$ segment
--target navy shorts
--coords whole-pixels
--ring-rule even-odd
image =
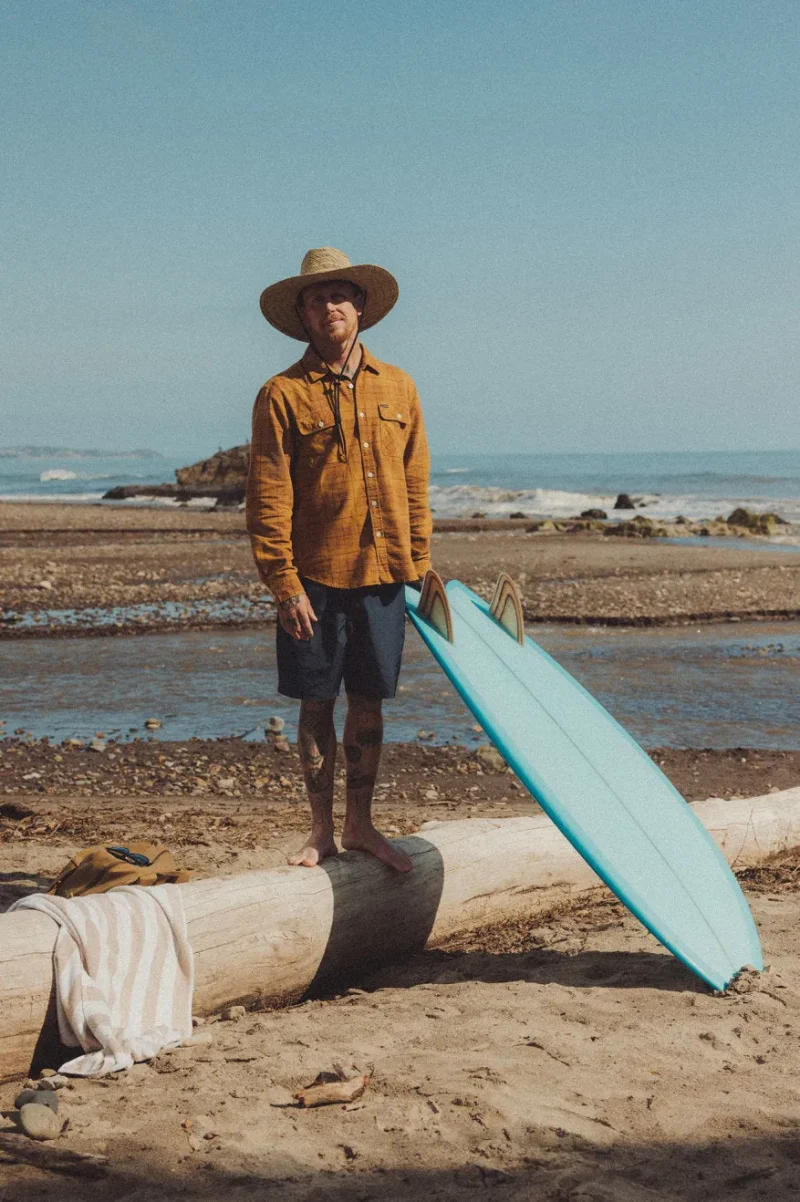
[[[372,698],[395,697],[405,636],[405,601],[403,584],[395,583],[351,589],[337,589],[307,579],[302,582],[318,620],[312,624],[314,633],[311,641],[296,640],[286,633],[278,621],[277,636],[278,690],[280,694],[297,699],[329,700],[337,697],[343,680],[346,692]]]

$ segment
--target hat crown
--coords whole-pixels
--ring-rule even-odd
[[[332,247],[322,247],[309,250],[305,255],[302,261],[300,275],[308,275],[348,268],[352,266],[350,259],[341,251]]]

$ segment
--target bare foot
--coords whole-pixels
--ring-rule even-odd
[[[353,828],[349,830],[345,827],[341,840],[343,848],[347,850],[360,850],[372,855],[387,866],[398,872],[403,873],[410,871],[413,867],[411,859],[401,850],[397,848],[371,825],[366,827]]]
[[[313,867],[318,865],[322,859],[338,854],[338,849],[332,835],[326,832],[317,834],[313,832],[311,836],[297,853],[289,858],[288,863],[291,865]]]

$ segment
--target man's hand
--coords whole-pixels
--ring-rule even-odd
[[[282,628],[292,637],[298,640],[309,641],[313,635],[312,623],[318,620],[308,597],[304,592],[286,599],[278,604],[278,615]]]

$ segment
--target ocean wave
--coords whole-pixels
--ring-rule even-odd
[[[431,485],[430,502],[435,517],[469,517],[476,513],[489,517],[505,517],[518,512],[532,518],[569,518],[589,509],[602,509],[610,517],[626,520],[632,515],[630,510],[613,510],[617,494],[603,494],[552,489],[509,489],[464,485]],[[800,522],[800,497],[770,498],[731,495],[726,497],[689,494],[658,495],[650,493],[632,493],[638,511],[657,520],[669,520],[681,515],[691,520],[709,520],[718,516],[726,516],[740,505],[758,512],[775,512],[789,521]]]
[[[75,480],[94,481],[111,480],[116,478],[115,474],[105,473],[81,473],[61,468],[47,469],[39,474],[39,481],[43,483]],[[142,478],[141,473],[135,478]]]

